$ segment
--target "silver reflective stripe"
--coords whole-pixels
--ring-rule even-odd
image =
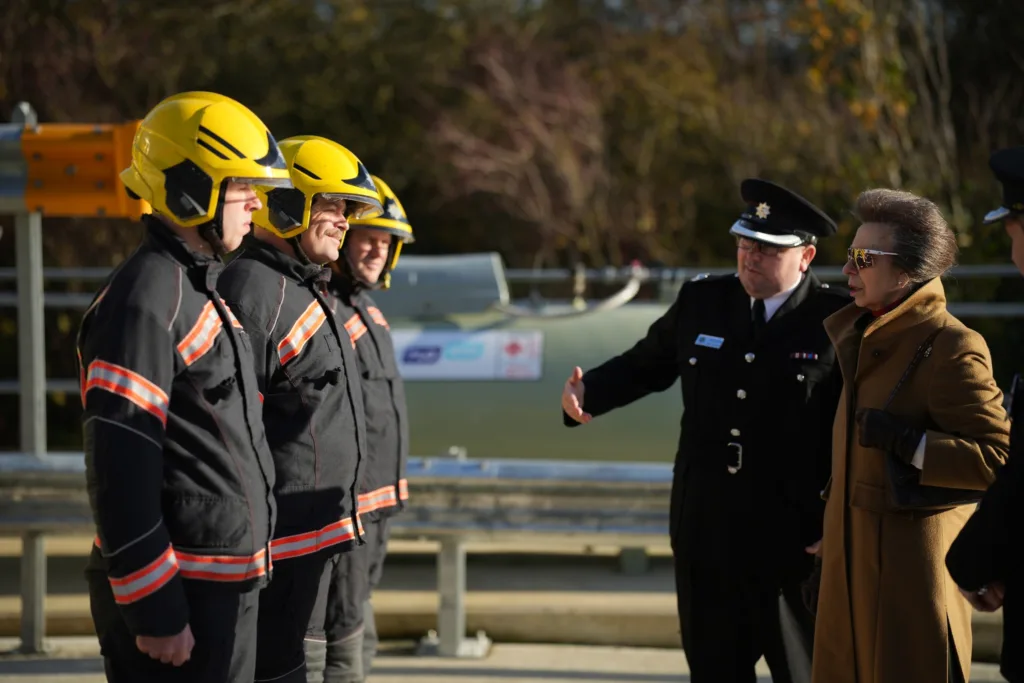
[[[178,564],[173,548],[168,547],[158,558],[145,567],[124,577],[109,579],[115,600],[119,604],[130,604],[142,599],[158,590],[169,582],[177,572]]]
[[[359,497],[359,513],[364,514],[379,509],[395,505],[398,501],[398,496],[394,485],[389,485],[368,493],[361,494]]]
[[[165,425],[168,406],[168,397],[164,391],[141,375],[118,365],[95,359],[89,365],[86,375],[84,394],[92,389],[98,388],[123,397],[158,418]]]
[[[351,520],[346,518],[316,531],[294,535],[273,540],[271,546],[274,559],[280,560],[312,553],[317,551],[355,538],[354,526]]]
[[[266,574],[267,565],[265,549],[250,557],[193,555],[179,550],[177,554],[181,575],[185,578],[212,581],[246,581]]]

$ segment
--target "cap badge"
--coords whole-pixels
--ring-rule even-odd
[[[756,216],[762,220],[767,219],[770,213],[770,208],[767,203],[761,202],[756,208]]]
[[[389,202],[386,212],[389,217],[395,220],[401,220],[404,216],[401,210],[395,202]]]

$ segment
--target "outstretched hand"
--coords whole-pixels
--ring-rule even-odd
[[[562,396],[562,409],[571,418],[577,422],[585,424],[592,420],[592,415],[583,411],[585,386],[582,380],[583,374],[581,368],[576,366],[565,384]]]

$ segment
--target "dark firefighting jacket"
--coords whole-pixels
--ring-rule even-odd
[[[406,472],[409,439],[404,385],[398,369],[390,328],[385,318],[365,289],[346,276],[335,274],[330,283],[335,317],[347,334],[358,357],[358,367],[363,391],[367,430],[368,462],[362,469],[359,485],[359,516],[365,521],[391,516],[404,508],[408,495]]]
[[[267,583],[270,568],[269,543],[274,522],[273,465],[264,432],[249,339],[215,288],[223,263],[195,252],[158,219],[145,215],[146,235],[140,247],[113,272],[83,316],[77,342],[80,375],[87,486],[97,532],[89,569],[107,572],[113,593],[130,631],[135,635],[166,636],[178,634],[190,619],[182,579],[232,583],[235,590],[255,589]]]
[[[333,553],[349,550],[361,535],[355,510],[357,479],[367,446],[363,402],[355,354],[343,329],[339,328],[324,297],[329,270],[301,262],[273,246],[250,238],[241,254],[228,266],[220,282],[223,295],[253,340],[256,374],[263,403],[263,419],[276,471],[275,497],[279,508],[272,549],[275,561],[323,551]]]

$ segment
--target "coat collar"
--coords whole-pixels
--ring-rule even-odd
[[[852,303],[825,319],[825,328],[834,344],[838,344],[842,339],[850,334],[861,334],[865,338],[876,334],[879,339],[888,338],[942,314],[946,311],[946,298],[940,278],[934,278],[919,288],[894,309],[872,320],[864,328],[856,323],[864,316],[870,316],[870,312]]]
[[[946,312],[946,298],[940,278],[935,278],[920,287],[894,309],[876,318],[867,310],[852,303],[825,319],[824,327],[837,351],[837,356],[846,382],[852,382],[860,370],[859,354],[862,341],[869,339],[878,342],[887,340],[899,335],[923,323],[942,315]]]

